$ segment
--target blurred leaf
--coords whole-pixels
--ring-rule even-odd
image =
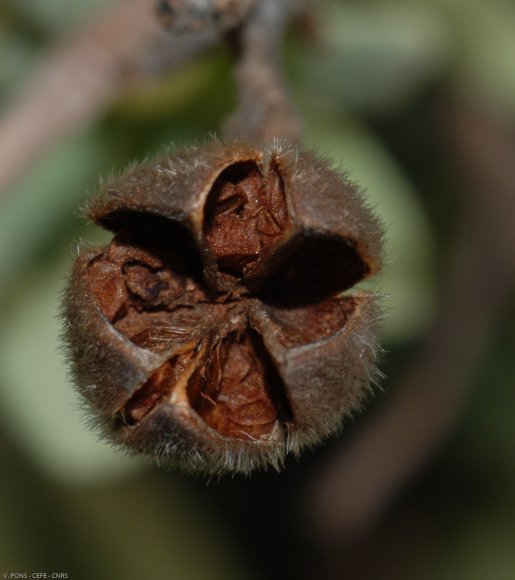
[[[476,580],[509,580],[514,577],[515,567],[515,551],[513,547],[515,534],[515,503],[483,506],[478,505],[473,508],[458,528],[454,527],[447,532],[446,552],[432,564],[433,578],[440,580],[455,580],[459,579]]]
[[[73,580],[138,580],[142,578],[186,578],[190,580],[234,580],[244,578],[251,580],[253,576],[242,564],[237,549],[237,544],[217,505],[210,501],[206,488],[182,477],[157,470],[148,470],[113,482],[94,485],[76,481],[72,486],[47,481],[38,470],[26,462],[19,450],[6,444],[5,431],[0,436],[3,470],[0,487],[0,571],[31,570],[66,571]]]
[[[328,98],[342,101],[349,107],[360,110],[379,109],[403,106],[448,66],[452,44],[448,27],[437,10],[426,2],[401,0],[391,0],[378,2],[330,2],[325,10],[320,12],[320,26],[322,38],[322,46],[319,50],[305,54],[298,64],[308,89]]]
[[[253,578],[248,573],[244,574],[234,545],[218,511],[208,503],[198,489],[192,489],[178,479],[145,477],[135,477],[121,485],[105,487],[101,489],[79,488],[67,498],[66,527],[74,532],[74,545],[77,567],[84,579],[107,580],[115,579],[132,580],[148,579],[227,580],[237,580],[243,578]]]
[[[4,0],[13,5],[13,8],[36,27],[52,34],[58,33],[65,34],[69,32],[70,27],[76,26],[86,18],[91,16],[114,2],[114,0],[89,0],[86,2],[79,0]]]
[[[132,85],[115,106],[115,111],[125,116],[146,119],[162,118],[164,114],[168,115],[189,106],[191,100],[196,98],[199,93],[212,95],[212,85],[217,82],[217,76],[220,71],[218,55],[211,54],[168,75],[138,84]]]
[[[15,33],[0,22],[0,106],[9,101],[9,100],[19,87],[30,71],[34,58],[34,51],[24,39]]]
[[[441,6],[446,12],[447,20],[452,27],[455,46],[455,59],[457,83],[465,94],[472,92],[490,100],[492,106],[498,106],[515,114],[515,67],[514,63],[515,47],[515,3],[510,0],[432,0],[433,4]]]
[[[96,187],[97,176],[109,158],[109,148],[101,134],[92,132],[67,139],[37,163],[25,177],[15,186],[2,201],[0,215],[0,247],[9,250],[0,252],[0,280],[4,287],[25,268],[32,257],[49,238],[55,238],[56,228],[77,214],[80,201],[84,198],[86,189]]]
[[[496,488],[497,492],[509,493],[515,505],[515,423],[514,419],[515,401],[515,362],[513,358],[515,347],[515,333],[512,327],[510,338],[503,344],[495,343],[491,345],[491,355],[489,364],[477,379],[482,383],[490,386],[475,393],[457,438],[456,452],[460,457],[460,464],[473,473],[486,484]],[[514,534],[515,532],[515,512],[514,514]]]

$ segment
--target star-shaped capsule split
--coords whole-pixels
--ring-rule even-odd
[[[249,472],[256,468],[280,467],[289,451],[297,454],[340,428],[343,418],[358,408],[373,379],[378,350],[375,335],[377,312],[374,295],[350,289],[380,269],[382,228],[354,184],[322,158],[284,142],[263,143],[212,140],[203,145],[187,147],[131,168],[118,178],[107,181],[85,211],[89,218],[115,233],[108,247],[83,250],[77,258],[64,301],[65,331],[73,372],[79,391],[89,403],[97,425],[110,440],[126,448],[155,456],[157,460],[189,471],[209,473]]]

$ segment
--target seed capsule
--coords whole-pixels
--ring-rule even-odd
[[[108,183],[85,211],[88,217],[115,234],[108,247],[84,250],[77,259],[64,301],[66,338],[78,389],[91,405],[97,424],[112,441],[186,470],[209,473],[246,472],[270,465],[279,468],[288,452],[297,453],[338,429],[343,418],[358,407],[373,375],[377,351],[374,330],[377,313],[373,296],[364,292],[346,293],[359,281],[379,271],[381,260],[381,227],[352,184],[317,156],[277,141],[259,147],[247,142],[212,141],[202,146],[187,148],[135,167]]]

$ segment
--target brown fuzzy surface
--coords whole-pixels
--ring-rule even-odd
[[[381,230],[351,185],[314,156],[284,148],[254,149],[247,144],[209,145],[194,172],[185,168],[196,150],[192,148],[156,165],[147,164],[131,169],[90,205],[90,216],[116,232],[110,245],[78,259],[66,306],[70,322],[91,330],[96,338],[69,334],[69,341],[76,352],[75,373],[82,393],[102,412],[100,422],[120,443],[167,458],[187,469],[196,455],[203,471],[246,470],[268,463],[278,466],[287,451],[296,451],[337,429],[342,417],[358,407],[372,375],[376,351],[373,330],[376,313],[372,296],[341,294],[380,267]],[[114,369],[100,366],[115,363],[124,371],[117,377]],[[87,342],[93,340],[104,349],[103,354]]]

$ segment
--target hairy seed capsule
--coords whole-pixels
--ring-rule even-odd
[[[77,387],[90,404],[99,427],[114,442],[186,470],[209,473],[246,472],[271,465],[278,468],[288,452],[296,453],[338,429],[344,416],[356,409],[368,389],[377,353],[374,326],[377,315],[373,297],[365,292],[345,293],[359,281],[379,271],[381,259],[381,227],[351,183],[314,154],[280,142],[258,146],[245,142],[213,142],[187,148],[135,167],[107,183],[86,209],[88,217],[115,234],[108,247],[83,250],[76,261],[64,301],[65,331]]]

